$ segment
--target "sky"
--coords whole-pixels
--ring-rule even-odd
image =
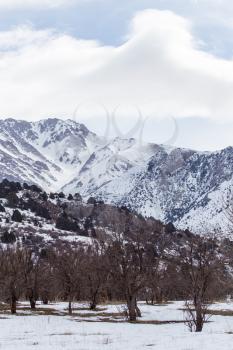
[[[68,118],[84,123],[92,130],[101,135],[139,138],[144,142],[162,143],[201,150],[216,150],[233,145],[233,0],[0,0],[0,118],[10,117],[33,121],[49,117]]]

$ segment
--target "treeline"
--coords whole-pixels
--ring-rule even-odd
[[[203,239],[198,236],[191,236],[180,242],[171,240],[171,235],[159,232],[146,233],[134,231],[123,234],[117,234],[101,241],[94,240],[91,244],[78,244],[73,248],[67,243],[41,250],[37,253],[18,245],[13,247],[0,250],[0,300],[9,303],[12,313],[16,313],[18,300],[29,300],[32,309],[36,308],[37,301],[41,299],[44,304],[54,301],[67,301],[68,311],[72,315],[72,303],[79,301],[89,301],[90,309],[94,310],[100,302],[124,301],[126,307],[125,314],[129,321],[135,321],[141,314],[136,300],[145,300],[151,304],[164,302],[168,300],[186,300],[187,314],[187,322],[192,330],[201,331],[206,318],[207,306],[215,300],[231,295],[232,291],[232,279],[231,275],[232,267],[232,249],[226,248],[214,238]]]

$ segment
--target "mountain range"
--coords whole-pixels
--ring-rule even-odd
[[[150,143],[142,144],[136,138],[124,139],[117,137],[110,140],[99,136],[89,130],[83,125],[73,120],[47,119],[36,122],[28,122],[10,118],[0,121],[0,180],[7,179],[12,181],[25,182],[38,185],[48,192],[53,191],[62,191],[67,194],[80,193],[84,199],[94,197],[103,200],[107,203],[127,207],[147,217],[151,216],[165,222],[172,222],[181,229],[188,228],[192,231],[199,233],[224,229],[225,234],[228,234],[228,222],[226,213],[227,201],[231,194],[233,186],[233,148],[229,147],[223,150],[214,152],[203,152]]]

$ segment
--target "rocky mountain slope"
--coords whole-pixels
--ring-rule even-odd
[[[192,236],[191,232],[178,230],[170,223],[165,225],[159,221],[152,218],[145,218],[141,215],[131,211],[125,207],[118,207],[98,201],[91,197],[86,203],[79,194],[66,196],[64,193],[45,192],[35,185],[21,184],[17,182],[9,181],[5,179],[0,184],[0,247],[17,243],[37,249],[42,249],[52,245],[63,244],[76,245],[80,242],[89,243],[96,238],[104,241],[108,236],[120,235],[122,232],[134,234],[150,233],[164,234],[169,236],[172,240],[177,242]]]
[[[233,184],[233,151],[232,147],[216,152],[201,152],[152,144],[141,144],[135,139],[121,139],[107,140],[99,137],[90,131],[83,125],[71,120],[48,119],[32,123],[10,119],[0,120],[0,180],[7,178],[11,180],[37,184],[48,191],[56,191],[61,190],[67,193],[79,193],[86,199],[92,196],[118,206],[126,206],[146,216],[152,216],[165,222],[174,222],[178,227],[185,228],[198,232],[205,231],[212,231],[217,228],[223,228],[226,233],[228,227],[225,213],[226,199],[230,194]]]
[[[0,162],[1,166],[0,179],[8,178],[8,179],[24,182],[37,183],[46,189],[51,188],[56,189],[60,187],[75,176],[80,167],[86,162],[89,157],[91,152],[97,148],[101,141],[95,134],[90,132],[84,125],[76,123],[70,120],[64,122],[57,119],[49,119],[33,123],[11,119],[0,120]]]

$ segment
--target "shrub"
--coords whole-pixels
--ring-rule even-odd
[[[46,208],[39,203],[38,203],[34,200],[31,198],[30,197],[28,201],[24,203],[24,209],[26,210],[30,210],[36,214],[36,215],[44,218],[48,220],[52,219],[51,218],[50,214],[47,208]]]
[[[0,212],[5,212],[5,209],[3,205],[1,203],[0,205]]]
[[[12,232],[8,233],[10,232],[6,231],[1,235],[1,242],[7,244],[11,244],[15,243],[16,239],[15,234]]]
[[[12,221],[18,222],[22,222],[23,219],[21,214],[17,209],[15,210],[14,211],[12,217],[11,216]]]
[[[11,208],[16,208],[19,202],[19,199],[15,192],[11,192],[7,195],[6,199],[7,197],[8,206]]]
[[[95,205],[96,203],[96,199],[94,197],[90,197],[87,202],[87,204],[90,204]]]
[[[71,194],[70,193],[67,199],[69,200],[73,200],[73,195]]]
[[[48,196],[46,192],[44,192],[40,194],[39,198],[43,201],[47,201],[48,197]]]
[[[53,200],[55,199],[55,194],[54,193],[50,193],[49,198]]]
[[[41,193],[42,192],[42,188],[41,190],[38,186],[35,185],[32,185],[31,184],[30,189],[32,192]]]
[[[79,228],[78,224],[70,218],[68,217],[66,213],[62,213],[57,219],[56,224],[56,228],[62,230],[70,231],[75,232],[79,232],[80,229]]]
[[[82,197],[79,193],[75,193],[74,197],[75,201],[82,202]]]
[[[172,233],[174,233],[176,230],[175,225],[174,227],[173,223],[169,222],[169,223],[165,225],[165,232],[169,234]]]

